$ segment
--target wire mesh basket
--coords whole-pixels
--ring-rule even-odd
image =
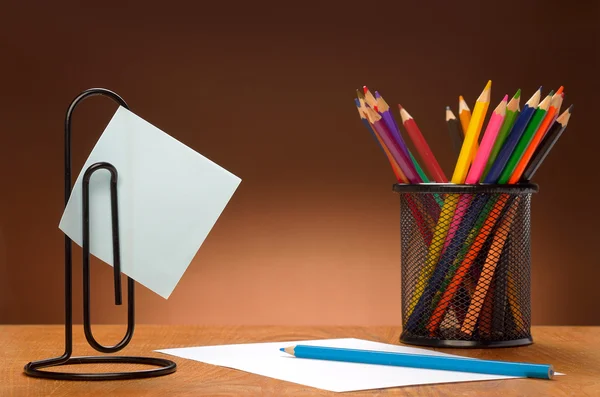
[[[410,344],[437,347],[505,347],[531,344],[530,265],[531,261],[530,238],[530,209],[531,197],[538,189],[537,185],[530,184],[512,185],[467,185],[437,184],[403,185],[396,184],[393,189],[400,194],[401,216],[402,333],[399,341]]]

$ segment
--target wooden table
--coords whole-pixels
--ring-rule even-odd
[[[142,380],[91,382],[59,381],[31,378],[23,374],[23,366],[29,361],[58,356],[63,352],[64,326],[0,326],[0,327],[0,396],[51,396],[55,397],[80,395],[141,396],[306,396],[311,395],[322,396],[339,394],[230,369],[154,353],[154,349],[207,345],[327,338],[353,337],[388,343],[397,343],[400,331],[398,327],[235,327],[165,326],[138,325],[132,342],[120,354],[165,357],[177,362],[177,372],[167,376]],[[535,343],[528,347],[482,350],[443,349],[445,352],[486,359],[525,361],[553,364],[556,370],[568,374],[551,380],[522,379],[446,384],[386,389],[351,393],[350,396],[442,396],[449,395],[472,396],[600,396],[600,327],[534,327],[533,334]],[[111,344],[121,339],[125,326],[98,326],[93,327],[96,337],[101,343]],[[86,344],[81,326],[74,326],[74,355],[97,354]],[[124,366],[104,365],[102,371],[135,370],[135,365]],[[94,365],[68,367],[73,372],[78,370],[93,371]]]

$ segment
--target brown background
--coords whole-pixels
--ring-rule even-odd
[[[120,92],[134,112],[242,178],[242,183],[170,299],[166,301],[142,287],[138,288],[138,322],[146,323],[249,324],[400,324],[399,201],[390,188],[395,179],[384,157],[360,122],[353,104],[354,90],[364,84],[380,91],[392,105],[401,102],[416,119],[448,175],[455,159],[444,121],[444,106],[456,106],[459,93],[472,104],[488,79],[493,79],[492,103],[521,87],[526,100],[540,84],[546,93],[562,84],[566,87],[566,105],[577,104],[568,130],[535,178],[542,190],[533,200],[532,250],[533,318],[534,324],[599,324],[598,197],[594,194],[598,160],[597,93],[599,12],[597,2],[526,1],[522,2],[435,2],[427,6],[403,2],[277,2],[269,5],[252,2],[135,2],[3,2],[1,34],[0,157],[3,184],[0,198],[0,323],[55,323],[63,321],[63,237],[57,226],[63,206],[62,166],[63,120],[66,107],[81,90],[101,86]],[[77,173],[116,107],[109,100],[94,97],[75,112],[73,165]],[[97,262],[93,267],[93,322],[124,322],[124,309],[111,306],[110,267]],[[76,248],[75,321],[81,321],[80,249]]]

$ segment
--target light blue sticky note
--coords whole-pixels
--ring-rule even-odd
[[[119,107],[92,151],[76,181],[59,225],[60,229],[78,245],[82,245],[82,177],[87,167],[98,162],[108,162],[115,166],[118,172],[118,201],[122,272],[166,299],[169,297],[240,183],[241,179],[183,144],[125,108]],[[94,172],[90,182],[90,253],[108,264],[113,265],[109,172],[104,169]]]

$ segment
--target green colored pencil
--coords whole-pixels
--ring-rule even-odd
[[[518,90],[508,104],[506,110],[506,114],[502,125],[499,131],[495,142],[491,151],[485,168],[480,180],[482,183],[494,162],[498,154],[514,124],[516,119],[520,112],[520,105],[519,107],[521,91],[519,88]]]
[[[515,149],[510,157],[499,178],[498,183],[503,184],[507,183],[514,171],[517,165],[531,141],[533,137],[543,120],[548,110],[554,91],[551,91],[547,97],[541,102],[536,110],[519,141]]]

